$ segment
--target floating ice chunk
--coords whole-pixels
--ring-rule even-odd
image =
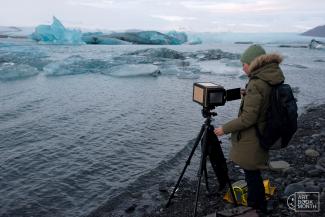
[[[200,63],[200,67],[201,67],[203,71],[213,73],[215,73],[215,71],[223,71],[225,68],[223,64],[219,64],[221,63],[215,60],[211,60],[213,61],[203,61],[198,63]]]
[[[0,63],[3,62],[11,62],[17,65],[23,64],[24,65],[28,65],[32,67],[39,69],[37,70],[42,70],[45,65],[49,63],[49,61],[46,57],[46,54],[42,53],[37,49],[32,48],[34,47],[14,46],[9,44],[7,47],[1,47],[0,45],[1,50],[6,52],[1,52],[0,59]]]
[[[229,63],[233,61],[223,61],[212,60],[208,61],[205,61],[199,62],[201,69],[201,71],[209,72],[211,74],[224,77],[230,77],[235,78],[241,74],[242,74],[242,72],[241,68],[232,66],[228,66],[228,62]]]
[[[197,59],[201,61],[212,60],[219,60],[224,58],[228,59],[235,60],[240,58],[240,56],[241,55],[228,52],[223,51],[219,49],[211,49],[207,50],[197,51],[189,54],[189,57]]]
[[[321,59],[317,59],[313,61],[316,62],[325,63],[325,60]]]
[[[81,37],[84,42],[88,44],[99,44],[98,37],[103,35],[103,33],[101,32],[86,32],[88,33],[83,33]]]
[[[127,65],[123,65],[115,66],[111,67],[109,71],[101,73],[116,77],[129,77],[148,76],[156,76],[160,75],[160,72],[157,66],[149,64],[131,64]]]
[[[148,48],[150,49],[139,50],[132,52],[123,54],[119,56],[114,57],[114,62],[120,63],[115,65],[126,64],[150,64],[159,65],[164,62],[172,62],[169,64],[183,60],[185,57],[182,53],[171,49],[163,48]]]
[[[53,23],[50,25],[40,25],[36,27],[34,32],[32,33],[31,38],[36,41],[39,41],[44,43],[57,44],[84,44],[84,43],[81,38],[81,31],[76,30],[72,30],[66,29],[60,21],[55,17],[53,17]]]
[[[161,73],[161,74],[166,75],[176,75],[180,73],[181,71],[181,69],[177,66],[173,64],[170,64],[169,62],[165,64],[159,64],[159,69]]]
[[[47,77],[48,76],[54,76],[73,75],[77,74],[94,73],[101,72],[102,70],[106,70],[109,66],[110,68],[110,63],[102,60],[94,59],[86,59],[78,55],[74,55],[76,56],[70,56],[70,57],[63,60],[54,62],[47,65],[43,69]]]
[[[206,71],[202,71],[201,66],[196,64],[192,64],[188,61],[178,60],[169,60],[171,61],[159,62],[155,62],[154,64],[158,66],[160,71],[162,75],[180,75],[186,73],[195,74],[199,74],[206,73]]]
[[[98,40],[99,44],[108,45],[128,45],[132,43],[121,40],[113,38],[108,37],[108,36],[105,35],[103,36],[98,37],[97,42]]]
[[[314,39],[313,38],[309,44],[309,48],[312,49],[325,49],[325,42],[318,41]]]
[[[225,63],[226,66],[231,67],[235,67],[240,68],[242,67],[242,63],[238,60],[233,60],[223,59],[221,62]]]
[[[171,59],[185,59],[185,57],[182,53],[171,49],[165,48],[148,48],[150,49],[139,50],[126,54],[129,55],[138,55],[145,56],[152,59],[166,58]],[[156,61],[158,60],[153,60]]]
[[[293,44],[282,44],[277,47],[284,48],[308,48],[308,46],[307,45]]]
[[[284,63],[282,65],[296,68],[301,69],[305,69],[309,67],[302,65],[298,64]]]
[[[6,62],[11,62],[17,65],[28,65],[32,67],[36,68],[40,71],[42,70],[44,66],[50,62],[48,58],[49,54],[46,52],[44,52],[43,47],[37,46],[30,46],[30,41],[23,41],[25,40],[17,42],[14,41],[7,43],[0,44],[1,53],[0,56],[0,64]]]
[[[127,45],[132,43],[125,41],[118,39],[109,37],[108,35],[105,35],[101,32],[96,32],[94,33],[86,33],[82,35],[82,39],[85,43],[90,44],[96,44],[113,45]]]
[[[202,40],[198,37],[193,37],[189,39],[188,44],[193,45],[202,44]]]
[[[0,81],[4,81],[15,80],[23,79],[34,76],[40,73],[39,72],[36,68],[25,64],[16,64],[12,62],[6,62],[1,64],[0,65]]]
[[[177,76],[179,79],[197,79],[201,77],[197,74],[192,73],[182,72],[183,73],[178,73]]]
[[[186,33],[182,32],[171,31],[166,34],[172,38],[172,44],[176,45],[181,44],[182,44],[188,41],[188,37],[187,37]]]
[[[229,77],[234,77],[234,78],[238,76],[241,76],[242,74],[243,73],[239,70],[235,68],[226,68],[226,69],[221,71],[220,69],[219,72],[215,72],[215,71],[211,74],[215,74],[220,76]]]
[[[143,44],[164,45],[171,45],[180,44],[179,40],[178,39],[156,31],[141,31],[139,32],[133,32],[117,33],[113,33],[106,36],[110,38],[115,38],[121,40],[133,43],[134,44]]]

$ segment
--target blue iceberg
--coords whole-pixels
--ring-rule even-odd
[[[112,38],[108,35],[105,35],[101,32],[95,32],[93,33],[85,33],[82,35],[82,39],[85,43],[90,44],[95,44],[112,45],[123,45],[132,44],[129,42],[114,38]]]
[[[114,33],[107,35],[107,37],[112,38],[118,39],[124,41],[129,42],[133,44],[140,44],[161,45],[177,45],[182,44],[182,41],[172,36],[155,31],[142,31],[138,32],[130,32],[118,33]]]
[[[101,32],[85,32],[87,33],[83,33],[81,37],[82,40],[87,44],[99,44],[98,41],[98,37],[102,36],[104,34]]]
[[[185,32],[181,32],[171,31],[166,34],[156,31],[148,31],[126,32],[105,34],[102,32],[91,32],[83,33],[78,30],[72,30],[65,28],[61,22],[55,17],[53,17],[53,23],[50,25],[40,25],[36,27],[34,32],[29,36],[34,40],[38,42],[49,44],[93,44],[116,45],[143,44],[152,45],[179,45],[187,42],[188,38]]]
[[[172,44],[182,44],[188,41],[188,36],[183,32],[171,31],[167,33],[168,36],[172,38]]]
[[[194,37],[190,39],[188,43],[189,45],[193,45],[202,44],[202,40],[198,37]]]
[[[54,44],[84,44],[81,37],[82,35],[81,31],[76,30],[72,30],[66,29],[60,21],[55,17],[53,17],[53,23],[50,25],[40,25],[36,27],[34,32],[32,33],[31,38],[36,41],[45,43]]]
[[[85,43],[90,44],[97,44],[116,45],[139,44],[164,45],[177,45],[185,43],[187,40],[187,35],[184,33],[172,32],[165,34],[155,31],[141,31],[137,32],[127,32],[117,33],[105,34],[101,32],[85,33],[82,35],[82,39]]]

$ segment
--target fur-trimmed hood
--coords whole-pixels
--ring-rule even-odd
[[[273,54],[265,54],[258,57],[252,61],[249,67],[250,78],[252,78],[256,77],[263,80],[272,85],[280,83],[284,81],[284,76],[282,71],[279,66],[283,59],[279,54]]]
[[[272,53],[274,54],[265,54],[258,57],[252,61],[249,67],[249,71],[251,72],[267,64],[271,63],[275,63],[280,64],[283,60],[283,58],[278,54]]]

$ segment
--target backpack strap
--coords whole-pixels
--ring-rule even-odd
[[[262,139],[262,134],[258,127],[258,123],[257,122],[254,126],[255,130],[256,130],[256,134],[260,142]],[[277,84],[273,84],[273,85],[261,79],[259,80],[262,80],[263,81],[271,87],[271,88],[279,86],[283,84],[284,82],[285,81],[281,81],[281,82]],[[260,79],[258,77],[253,77],[256,79]],[[269,100],[271,100],[270,98]]]

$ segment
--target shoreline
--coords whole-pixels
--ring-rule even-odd
[[[304,108],[303,113],[299,115],[298,124],[298,129],[289,146],[283,149],[270,152],[270,161],[277,161],[282,160],[287,162],[291,165],[289,169],[282,171],[262,170],[263,179],[269,179],[272,186],[276,187],[276,194],[272,199],[275,203],[275,208],[268,216],[280,217],[285,216],[301,216],[316,217],[325,216],[325,155],[323,154],[325,151],[325,104],[320,105],[314,105]],[[166,170],[163,165],[158,166],[162,171],[161,173],[145,175],[138,184],[134,184],[131,191],[119,195],[92,212],[89,216],[129,217],[139,216],[146,217],[187,217],[193,215],[197,182],[196,175],[196,169],[188,169],[194,166],[189,166],[183,178],[178,191],[172,200],[172,204],[166,209],[165,206],[171,192],[172,187],[174,187],[183,167],[184,167],[186,158],[183,153],[182,160],[173,162],[172,166]],[[204,180],[201,181],[200,196],[198,202],[197,216],[202,217],[226,209],[230,209],[234,207],[233,205],[224,201],[223,197],[227,190],[228,186],[221,192],[217,192],[218,184],[216,177],[212,171],[210,163],[207,162],[209,187],[211,191],[208,195],[205,187]],[[296,213],[288,208],[286,199],[293,193],[298,191],[313,192],[320,192],[320,212]],[[231,182],[244,179],[244,174],[242,170],[232,162],[227,161],[228,167],[228,172]],[[158,180],[154,183],[146,183],[147,177],[154,175]],[[192,145],[185,148],[187,153],[191,149]],[[166,178],[164,175],[167,170],[171,170]],[[146,188],[137,188],[141,185],[146,185]],[[177,159],[182,157],[180,155],[174,158]],[[313,150],[306,153],[306,149]]]
[[[325,155],[323,154],[325,151],[325,104],[307,108],[299,117],[298,122],[298,129],[288,147],[270,152],[270,161],[284,160],[290,164],[290,168],[283,171],[271,171],[270,169],[262,171],[263,179],[270,179],[271,185],[276,187],[277,194],[272,198],[275,202],[275,207],[271,213],[266,216],[301,216],[316,217],[325,216]],[[192,181],[189,185],[181,187],[178,197],[173,198],[173,204],[167,209],[160,205],[153,213],[142,215],[146,217],[167,217],[169,216],[182,217],[192,216],[195,201],[196,181]],[[293,193],[299,191],[311,192],[312,191],[320,193],[320,212],[297,213],[287,207],[287,203],[286,198]],[[219,195],[217,191],[207,196],[204,184],[201,184],[200,198],[198,204],[198,216],[205,216],[226,209],[233,208],[232,204],[226,202],[222,199],[227,190],[223,190]],[[244,175],[237,166],[231,162],[228,162],[229,177],[233,181],[244,179]],[[209,183],[218,182],[210,170],[210,178]]]

